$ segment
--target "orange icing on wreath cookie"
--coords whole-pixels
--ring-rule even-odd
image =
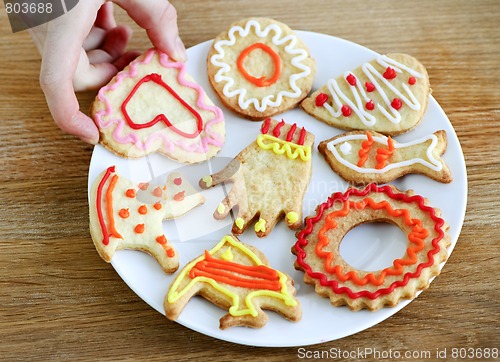
[[[394,306],[403,298],[413,298],[418,290],[422,290],[428,287],[430,278],[440,273],[439,264],[447,259],[446,247],[450,244],[450,238],[446,231],[449,227],[440,216],[440,211],[427,205],[427,200],[410,191],[402,192],[393,187],[371,184],[363,189],[350,188],[344,193],[335,193],[324,203],[318,206],[316,215],[306,219],[306,226],[298,234],[298,239],[292,250],[297,255],[296,268],[305,272],[304,282],[315,285],[317,293],[330,299],[334,306],[348,305],[353,311],[363,308],[375,310],[387,305]],[[363,223],[375,221],[391,222],[401,228],[408,238],[408,246],[404,255],[400,258],[394,260],[391,266],[378,271],[370,272],[357,269],[346,263],[340,254],[340,244],[345,234],[354,227]]]

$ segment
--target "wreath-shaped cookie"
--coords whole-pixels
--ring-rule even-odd
[[[371,183],[364,189],[350,188],[344,193],[335,193],[325,202],[318,206],[316,215],[306,218],[306,225],[298,234],[298,239],[292,250],[297,257],[295,267],[305,272],[304,279],[306,283],[315,285],[316,292],[321,296],[328,297],[333,305],[338,306],[346,305],[352,310],[367,309],[376,310],[386,306],[394,306],[402,299],[415,297],[418,290],[426,289],[431,278],[439,274],[439,265],[447,259],[448,254],[446,249],[451,240],[447,233],[448,225],[440,216],[440,211],[429,206],[427,200],[410,191],[402,192],[392,186],[380,186]],[[339,253],[340,243],[347,232],[359,224],[378,221],[389,222],[398,226],[408,236],[408,247],[403,257],[395,260],[392,266],[373,272],[359,270],[346,263]]]

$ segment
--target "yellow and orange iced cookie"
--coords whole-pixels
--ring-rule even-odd
[[[299,301],[294,297],[296,292],[291,278],[285,274],[268,266],[267,260],[263,254],[254,247],[241,243],[237,238],[231,235],[226,235],[216,246],[188,264],[182,269],[170,287],[164,303],[167,319],[176,320],[186,305],[193,296],[200,295],[223,309],[228,309],[228,313],[220,321],[220,328],[224,329],[236,326],[243,326],[257,328],[263,327],[268,322],[268,317],[262,309],[270,310],[278,313],[287,319],[297,322],[301,317],[301,309]]]
[[[209,52],[207,60],[209,80],[223,103],[230,109],[246,118],[253,120],[262,120],[294,107],[310,92],[315,72],[315,62],[310,56],[307,47],[287,25],[268,18],[249,18],[237,22],[231,25],[229,29],[216,37]]]
[[[312,146],[314,142],[314,135],[296,124],[291,125],[281,121],[267,119],[262,123],[261,132],[251,144],[244,149],[222,170],[214,174],[203,177],[200,181],[200,187],[206,189],[225,182],[233,183],[232,189],[227,196],[219,205],[214,213],[215,219],[222,219],[228,216],[231,210],[235,209],[236,218],[232,230],[233,234],[242,234],[250,224],[255,221],[254,229],[257,236],[264,237],[271,233],[277,222],[283,218],[290,229],[298,229],[302,224],[302,209],[303,199],[310,180],[312,169]]]
[[[213,104],[204,91],[186,72],[186,64],[172,60],[166,54],[154,49],[150,49],[117,74],[107,85],[100,90],[92,106],[91,112],[100,132],[100,143],[119,156],[130,158],[142,157],[153,152],[158,152],[179,162],[194,163],[210,159],[218,152],[224,143],[225,137],[224,118],[221,110]]]
[[[427,72],[423,65],[414,58],[405,54],[390,54],[379,56],[351,71],[347,71],[339,77],[329,79],[325,85],[313,93],[301,103],[301,107],[309,114],[326,123],[335,127],[348,130],[369,130],[378,132],[388,135],[395,135],[403,133],[415,127],[421,120],[426,110],[431,89]]]
[[[156,259],[166,273],[173,273],[178,267],[178,255],[163,233],[162,224],[163,220],[179,216],[204,202],[204,198],[177,173],[170,176],[166,185],[153,187],[146,183],[136,185],[116,172],[115,167],[111,166],[101,173],[96,179],[91,187],[89,208],[90,218],[90,231],[95,246],[99,254],[106,262],[110,262],[116,250],[123,249],[140,250],[148,253]]]
[[[304,281],[309,284],[313,284],[318,295],[329,298],[334,306],[346,305],[352,310],[366,309],[377,310],[385,306],[395,306],[402,299],[410,299],[415,297],[417,292],[428,287],[431,278],[439,274],[441,263],[447,260],[448,254],[446,248],[450,245],[449,226],[440,216],[440,211],[429,206],[428,200],[410,191],[403,192],[391,186],[379,186],[370,183],[364,189],[350,188],[344,193],[335,193],[317,208],[316,215],[306,218],[305,227],[297,233],[298,239],[292,250],[297,257],[295,267],[304,272]],[[378,271],[364,271],[351,266],[340,255],[340,243],[347,232],[361,223],[381,221],[395,224],[406,234],[408,241],[406,252],[402,257],[394,260],[391,266]]]

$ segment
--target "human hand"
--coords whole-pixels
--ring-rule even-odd
[[[45,95],[48,106],[56,124],[65,132],[76,136],[88,143],[95,144],[99,141],[99,132],[92,119],[79,110],[79,105],[75,92],[99,88],[108,83],[112,77],[138,55],[138,52],[125,51],[132,32],[129,27],[116,24],[113,13],[113,3],[102,0],[86,0],[80,2],[68,13],[46,24],[33,28],[30,32],[42,56],[40,76],[40,85]],[[180,61],[186,61],[186,52],[178,33],[176,10],[167,0],[136,1],[132,0],[112,0],[118,5],[123,8],[136,23],[145,30],[153,45],[174,59]]]

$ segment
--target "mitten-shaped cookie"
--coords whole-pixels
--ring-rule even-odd
[[[263,123],[260,134],[257,139],[244,149],[222,170],[212,175],[203,177],[199,184],[203,188],[208,188],[227,181],[232,182],[233,186],[226,198],[220,203],[214,214],[215,219],[222,219],[226,217],[232,208],[237,207],[236,217],[232,230],[234,234],[242,234],[252,221],[256,221],[254,228],[257,236],[262,237],[266,236],[272,231],[278,220],[284,217],[286,222],[290,229],[298,229],[302,223],[302,205],[304,195],[310,180],[312,168],[311,155],[311,148],[314,142],[314,135],[299,127],[295,124],[290,125],[282,121],[267,119]]]

